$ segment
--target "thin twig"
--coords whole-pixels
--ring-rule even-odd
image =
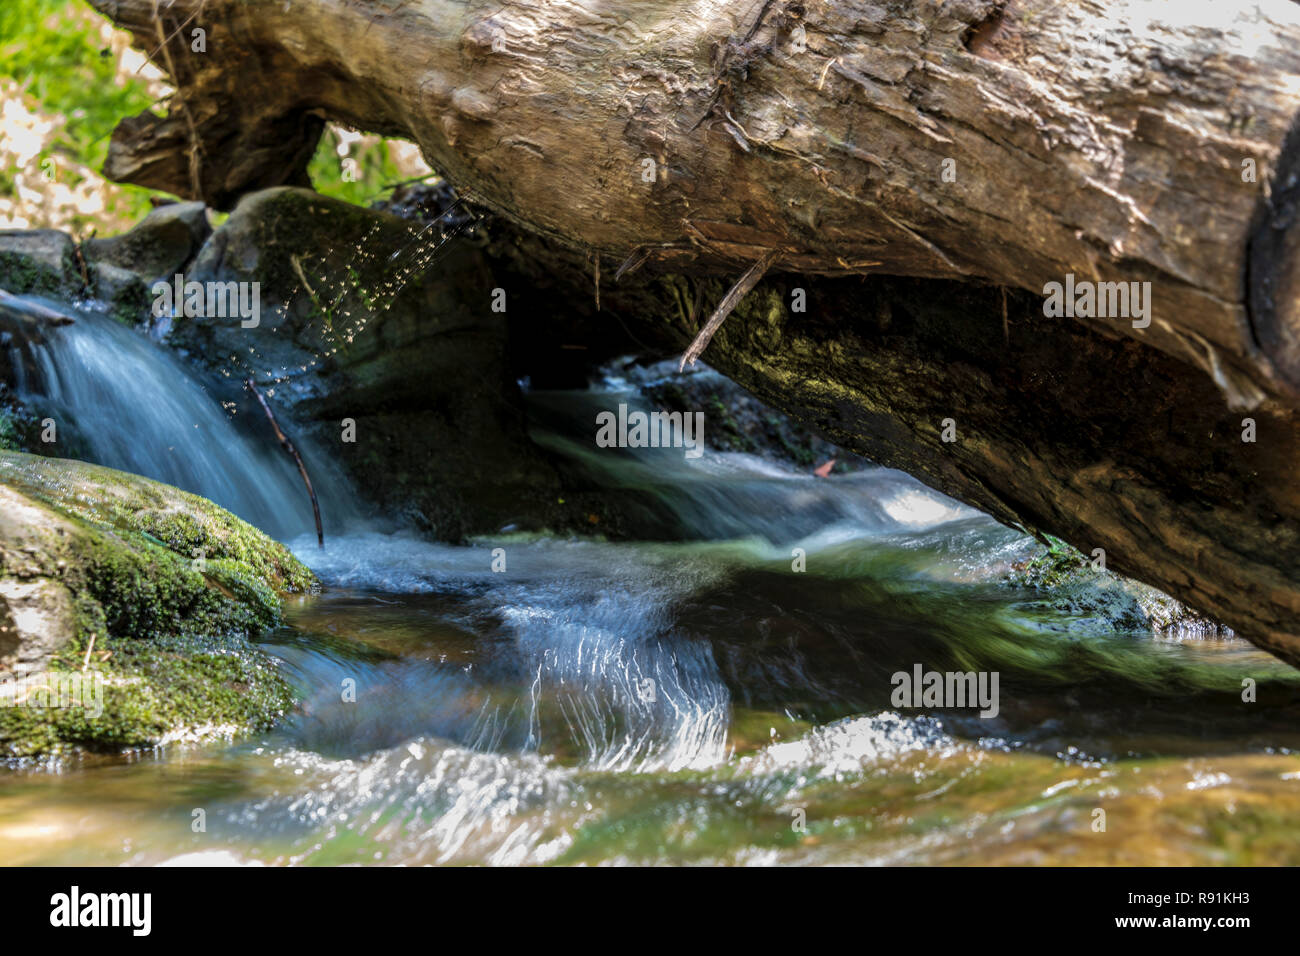
[[[74,258],[78,267],[82,281],[82,287],[81,291],[83,295],[89,294],[90,281],[89,277],[87,264],[83,252],[83,240],[77,239],[74,243],[73,248]],[[94,236],[94,229],[90,235]]]
[[[635,270],[649,257],[650,253],[649,249],[642,247],[634,250],[616,271],[614,278],[615,282],[619,281],[623,275]]]
[[[277,439],[285,450],[295,461],[307,490],[312,504],[318,538],[318,546],[323,548],[323,530],[317,497],[302,459],[290,440],[281,429],[271,408],[255,385],[253,378],[249,376],[244,385],[250,390],[267,415]]]
[[[430,173],[392,183],[381,184],[380,189],[381,193],[391,191],[396,189],[432,178],[440,178],[441,174],[435,171],[431,171]]]
[[[693,366],[705,349],[718,329],[739,303],[757,284],[775,261],[779,258],[781,250],[771,249],[750,267],[723,298],[705,325],[698,334],[682,358],[678,371],[683,371],[688,364]]]
[[[161,50],[164,45],[176,36],[191,22],[202,13],[206,5],[207,0],[203,0],[199,7],[169,35],[165,37],[162,44],[158,48],[147,54],[146,59],[136,71],[137,75],[148,65]],[[157,16],[157,6],[155,3],[155,8],[154,15]]]
[[[289,258],[292,265],[296,273],[313,302],[318,308],[324,311],[324,307],[321,302],[316,293],[308,281],[297,254],[291,254]]]

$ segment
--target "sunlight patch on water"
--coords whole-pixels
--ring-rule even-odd
[[[361,760],[329,760],[311,752],[295,751],[275,757],[275,765],[301,778],[301,783],[229,814],[226,823],[237,831],[246,827],[291,837],[296,845],[282,862],[361,862],[445,863],[478,861],[496,865],[546,862],[565,850],[570,837],[558,820],[570,821],[577,791],[564,772],[539,758],[523,754],[509,756],[466,751],[429,738],[420,738]]]
[[[926,751],[939,756],[948,756],[963,746],[943,732],[941,721],[930,717],[906,718],[894,712],[885,712],[874,716],[850,718],[816,728],[807,735],[791,741],[772,744],[756,754],[738,761],[739,770],[749,774],[770,774],[783,770],[813,771],[813,777],[838,779],[881,765],[912,751]]]
[[[913,528],[930,527],[951,521],[978,515],[976,511],[932,491],[918,488],[900,493],[883,501],[882,506],[887,514],[899,523]]]

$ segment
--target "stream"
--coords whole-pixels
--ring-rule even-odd
[[[85,757],[57,769],[0,769],[0,859],[10,864],[1136,864],[1300,864],[1300,675],[1240,639],[1119,631],[1000,582],[1012,564],[1036,553],[1034,541],[885,467],[822,479],[751,455],[710,451],[692,461],[678,448],[598,449],[591,440],[595,411],[633,400],[624,382],[603,380],[588,391],[532,393],[537,440],[605,484],[633,490],[692,533],[644,543],[505,532],[455,547],[367,527],[354,516],[318,550],[291,468],[245,434],[183,367],[143,337],[88,316],[24,358],[29,393],[60,401],[86,426],[86,455],[205,494],[284,540],[324,581],[323,593],[289,598],[285,626],[261,640],[302,694],[302,706],[273,731],[247,738],[171,743],[148,753]],[[925,671],[998,672],[998,713],[982,718],[975,708],[896,705],[893,675]],[[134,363],[125,396],[93,383],[122,376],[123,362]],[[1258,701],[1242,703],[1242,679],[1257,681]],[[120,403],[151,410],[147,421],[125,416]]]

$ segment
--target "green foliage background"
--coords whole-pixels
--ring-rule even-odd
[[[42,114],[62,116],[67,121],[48,151],[100,171],[106,156],[111,132],[119,120],[149,108],[163,108],[151,98],[145,79],[119,72],[118,59],[104,43],[101,28],[106,21],[81,0],[0,0],[0,76],[11,77]],[[355,145],[351,155],[356,161],[356,182],[345,181],[336,141],[326,133],[309,168],[313,183],[320,192],[356,203],[364,203],[379,197],[387,186],[402,178],[383,141]],[[134,221],[149,211],[149,190],[124,185],[108,202],[114,219]],[[0,194],[14,190],[9,172],[0,168]],[[59,163],[59,176],[82,178]]]

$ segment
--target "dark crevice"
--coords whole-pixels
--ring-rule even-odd
[[[1244,309],[1254,346],[1278,367],[1278,372],[1293,386],[1300,386],[1300,346],[1294,331],[1287,327],[1286,305],[1300,290],[1300,262],[1295,261],[1300,249],[1300,115],[1293,122],[1277,159],[1270,192],[1262,192],[1248,237],[1243,274]]]
[[[967,29],[962,38],[963,46],[974,55],[988,59],[1001,59],[997,46],[999,41],[1004,35],[1004,29],[1008,24],[1011,2],[1005,2],[998,5],[989,16]]]

